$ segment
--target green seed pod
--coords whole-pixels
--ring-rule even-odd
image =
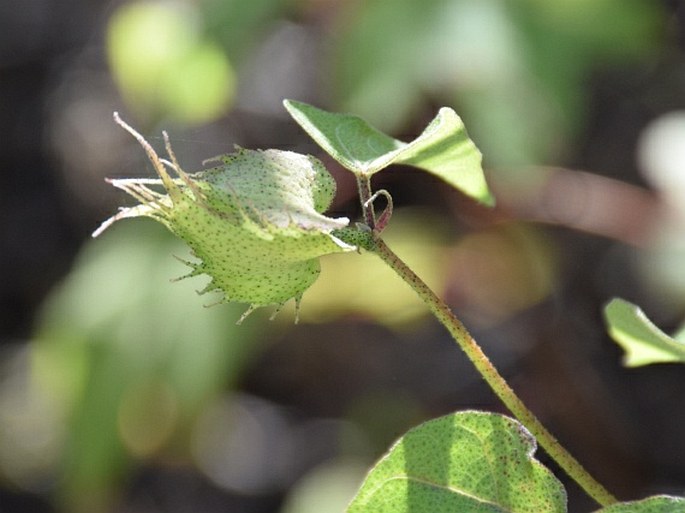
[[[92,236],[97,236],[115,221],[125,218],[144,216],[157,220],[186,242],[200,262],[184,262],[193,269],[185,277],[207,274],[212,280],[201,292],[218,291],[224,294],[221,302],[235,301],[249,303],[250,307],[243,318],[256,307],[283,304],[294,297],[298,306],[303,293],[316,279],[320,271],[318,257],[330,253],[355,250],[355,246],[345,243],[330,232],[348,226],[348,218],[329,218],[322,214],[329,206],[335,194],[335,182],[323,165],[313,157],[287,151],[271,150],[260,151],[240,149],[235,153],[212,159],[219,162],[218,166],[191,174],[185,173],[178,164],[165,132],[164,136],[170,161],[161,159],[143,137],[122,121],[115,112],[115,120],[138,140],[145,150],[158,175],[159,179],[114,179],[108,181],[140,201],[139,205],[123,208],[99,227]],[[176,178],[167,173],[168,168],[174,171]]]

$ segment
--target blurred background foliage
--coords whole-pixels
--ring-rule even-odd
[[[637,303],[667,332],[685,319],[685,6],[676,0],[182,0],[86,2],[82,0],[10,0],[0,5],[0,259],[0,512],[341,512],[369,465],[402,432],[425,419],[464,408],[503,409],[406,287],[370,255],[337,255],[324,259],[322,276],[304,298],[299,326],[287,308],[271,323],[261,311],[236,328],[243,305],[204,307],[211,299],[197,297],[202,278],[168,283],[185,269],[172,255],[187,257],[188,251],[150,221],[121,222],[95,242],[88,234],[126,198],[106,185],[103,178],[152,174],[139,147],[111,121],[115,109],[159,147],[161,129],[169,130],[176,153],[187,171],[199,168],[202,160],[241,146],[320,152],[284,113],[282,98],[300,99],[330,110],[355,112],[397,138],[414,138],[442,104],[459,111],[482,152],[499,207],[489,212],[432,179],[403,167],[377,176],[375,186],[389,189],[398,208],[387,234],[389,243],[456,309],[533,410],[606,485],[626,500],[658,492],[685,493],[684,380],[682,369],[669,365],[627,371],[619,366],[620,352],[602,331],[601,304],[617,294]],[[334,213],[357,218],[355,183],[332,160],[325,161],[339,183]],[[571,511],[588,511],[592,505],[571,486]]]

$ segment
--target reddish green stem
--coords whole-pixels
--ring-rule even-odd
[[[589,474],[579,462],[566,450],[525,405],[511,388],[461,322],[450,309],[428,286],[423,280],[419,277],[378,237],[373,243],[371,249],[403,279],[419,296],[435,316],[446,328],[494,392],[511,412],[532,434],[546,451],[575,482],[600,505],[605,506],[616,503],[617,499]]]
[[[371,199],[372,195],[370,177],[363,175],[357,175],[357,182],[360,200],[361,200],[362,211],[365,223],[373,231],[376,227],[376,219],[375,210]]]

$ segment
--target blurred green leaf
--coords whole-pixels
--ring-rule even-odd
[[[33,376],[54,404],[64,409],[67,422],[62,475],[60,483],[63,500],[68,511],[93,511],[109,501],[132,457],[143,458],[157,454],[188,429],[204,404],[237,378],[246,360],[259,346],[255,341],[255,323],[246,323],[241,329],[234,326],[240,305],[200,308],[202,300],[193,292],[202,286],[201,279],[190,279],[170,284],[169,279],[183,275],[187,268],[171,256],[188,252],[165,229],[153,222],[120,225],[84,248],[72,271],[44,304],[32,347]]]
[[[435,26],[435,12],[443,0],[426,0],[419,2],[412,0],[377,0],[354,5],[350,2],[344,6],[349,9],[344,20],[344,31],[338,41],[336,60],[336,75],[334,83],[340,102],[345,109],[360,113],[374,124],[384,130],[397,130],[419,107],[422,83],[427,82],[428,77],[421,77],[433,55],[424,51],[424,42]]]
[[[587,78],[600,66],[606,68],[650,56],[658,46],[660,30],[664,17],[662,4],[648,0],[581,0],[577,2],[558,0],[525,0],[514,2],[495,0],[376,0],[360,3],[350,3],[344,17],[343,31],[337,49],[335,82],[340,107],[360,114],[382,130],[398,130],[418,112],[428,96],[432,102],[456,106],[489,162],[508,166],[543,162],[559,155],[567,139],[584,120]]]
[[[124,97],[131,107],[140,113],[155,116],[163,115],[188,123],[201,123],[214,119],[226,111],[233,99],[235,84],[234,72],[228,58],[220,47],[202,36],[198,29],[199,13],[188,5],[162,2],[135,2],[120,7],[109,21],[107,37],[107,53],[112,71]]]
[[[597,511],[595,513],[685,513],[685,498],[669,496],[655,496],[640,501],[621,503],[610,506]]]
[[[419,137],[408,143],[394,139],[380,132],[358,116],[327,112],[307,104],[286,99],[284,104],[289,113],[320,146],[342,165],[356,174],[370,176],[392,164],[403,164],[415,166],[441,178],[449,184],[485,204],[492,205],[495,201],[487,186],[481,165],[481,154],[468,136],[461,120],[451,108],[443,107]]]
[[[550,471],[532,457],[537,445],[531,435],[515,420],[496,414],[470,411],[457,413],[427,422],[411,430],[396,443],[371,471],[348,509],[349,513],[371,512],[376,513],[428,512],[443,513],[462,511],[490,513],[543,512],[566,512],[566,494],[561,484]]]
[[[676,362],[685,363],[685,343],[668,336],[653,324],[639,307],[619,298],[612,300],[605,308],[605,318],[610,336],[625,350],[624,365],[631,367],[641,366],[653,363]]]
[[[199,4],[203,14],[203,20],[208,34],[225,48],[232,60],[241,64],[244,59],[249,57],[249,50],[261,41],[272,24],[280,22],[285,15],[290,3],[283,0],[202,0]]]

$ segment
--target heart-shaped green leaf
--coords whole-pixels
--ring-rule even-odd
[[[599,510],[594,513],[685,513],[685,498],[661,495],[652,497],[639,501],[616,504]]]
[[[439,177],[457,189],[487,205],[494,205],[494,199],[487,186],[481,164],[482,155],[468,136],[462,121],[452,109],[443,107],[419,137],[407,144],[382,133],[357,116],[347,114],[331,113],[301,102],[285,100],[284,104],[289,113],[320,146],[343,166],[358,175],[369,176],[392,164],[405,164],[420,168]]]
[[[452,414],[427,422],[411,430],[395,444],[370,472],[348,509],[348,513],[450,513],[455,512],[484,513],[543,513],[566,512],[566,494],[561,484],[550,471],[532,457],[537,443],[524,427],[513,419],[493,413],[469,411]]]
[[[652,323],[638,306],[618,298],[612,300],[605,308],[605,318],[610,336],[625,350],[624,364],[629,367],[641,366],[653,363],[676,362],[685,363],[685,343],[667,335]]]

